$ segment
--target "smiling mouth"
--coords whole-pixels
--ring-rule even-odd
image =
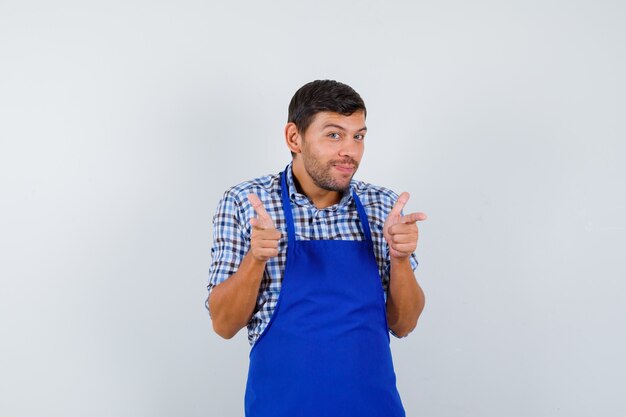
[[[339,171],[343,173],[350,173],[354,172],[355,168],[353,165],[346,165],[334,164],[333,167],[337,169]]]

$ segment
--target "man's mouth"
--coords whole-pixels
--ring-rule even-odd
[[[354,172],[355,168],[355,166],[350,164],[333,164],[333,167],[337,169],[339,171],[343,173],[350,174]]]

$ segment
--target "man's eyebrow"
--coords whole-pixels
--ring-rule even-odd
[[[347,130],[342,126],[336,124],[330,123],[325,125],[324,125],[323,129],[325,129],[329,127],[333,127],[343,131]],[[367,127],[365,126],[358,130],[358,132],[364,131],[367,131]]]

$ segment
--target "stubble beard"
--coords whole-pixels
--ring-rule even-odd
[[[349,188],[350,182],[358,168],[358,164],[354,159],[330,161],[325,164],[313,156],[303,152],[302,155],[304,164],[304,168],[317,187],[330,191],[343,192]],[[345,183],[341,183],[334,178],[331,173],[334,164],[348,164],[353,165],[355,169],[349,179]]]

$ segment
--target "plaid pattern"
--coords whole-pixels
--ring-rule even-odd
[[[253,208],[246,197],[250,193],[255,193],[263,203],[266,210],[273,220],[277,229],[283,233],[279,244],[279,255],[268,260],[260,286],[257,304],[252,317],[247,325],[249,342],[252,346],[266,327],[276,306],[281,287],[283,272],[286,262],[287,234],[285,217],[282,208],[280,188],[280,173],[261,177],[241,183],[227,190],[220,201],[213,219],[213,234],[212,261],[210,266],[207,289],[210,295],[212,289],[236,272],[241,261],[248,251],[251,233],[249,219],[256,216]],[[351,189],[346,191],[338,204],[322,209],[317,209],[306,195],[298,193],[294,185],[290,162],[287,173],[287,181],[293,213],[295,231],[297,240],[315,240],[328,239],[351,240],[364,240],[364,236],[351,190],[355,190],[367,214],[370,225],[375,252],[386,300],[388,288],[390,267],[389,250],[382,231],[384,221],[399,196],[389,189],[353,179],[350,185]],[[409,260],[414,271],[418,264],[414,253]],[[205,306],[209,311],[208,297]],[[392,336],[398,337],[390,328]]]

